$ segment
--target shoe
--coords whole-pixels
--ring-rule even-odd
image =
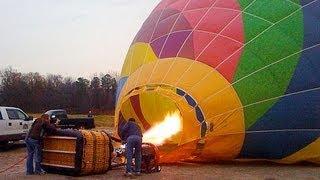
[[[133,177],[133,174],[130,172],[126,172],[125,171],[124,176],[129,177]]]
[[[44,171],[40,172],[33,173],[36,175],[45,175],[47,173]]]
[[[26,172],[26,175],[34,175],[34,173],[32,172]]]
[[[139,172],[135,172],[134,175],[137,176],[141,176],[141,173]]]

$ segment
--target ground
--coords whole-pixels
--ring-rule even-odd
[[[138,179],[247,179],[245,180],[252,179],[320,179],[320,167],[314,166],[310,164],[294,165],[281,165],[269,163],[249,163],[229,162],[231,163],[215,164],[201,164],[181,163],[174,165],[163,166],[161,173],[148,174],[144,174]],[[6,168],[24,158],[26,154],[26,150],[23,144],[20,142],[13,145],[5,150],[0,151],[0,171]],[[0,175],[0,179],[30,179],[34,180],[39,179],[74,179],[76,178],[65,176],[52,174],[48,174],[44,176],[25,176],[24,174],[25,160]],[[122,168],[117,168],[119,169],[112,170],[105,174],[101,175],[87,176],[78,179],[125,179]]]
[[[148,174],[144,174],[137,179],[243,179],[247,180],[252,179],[320,179],[320,167],[311,164],[289,165],[284,165],[262,162],[251,162],[247,163],[233,162],[228,163],[212,164],[202,164],[182,163],[171,165],[163,166],[161,173]],[[26,149],[23,142],[17,142],[8,147],[4,150],[0,150],[0,172],[10,166],[18,162],[26,156]],[[30,179],[34,180],[39,179],[52,179],[56,180],[61,179],[77,179],[73,177],[52,174],[48,174],[44,176],[25,176],[25,159],[7,171],[0,174],[0,179]],[[119,168],[110,171],[106,174],[81,177],[78,179],[126,179],[123,175],[123,168]],[[108,126],[112,126],[112,118],[107,116],[99,116],[96,120],[99,129]]]

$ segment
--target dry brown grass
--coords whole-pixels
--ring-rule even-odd
[[[114,116],[104,115],[96,115],[98,116],[94,116],[95,122],[96,127],[113,127],[114,125]]]

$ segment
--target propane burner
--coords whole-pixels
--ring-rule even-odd
[[[150,143],[143,143],[142,146],[142,152],[141,171],[143,173],[150,173],[159,172],[161,171],[161,167],[159,164],[160,160],[159,149],[154,145]],[[125,165],[125,148],[123,145],[122,147],[116,148],[115,147],[114,153],[114,157],[112,161],[112,167],[117,167]],[[134,165],[134,158],[133,160],[133,167]]]

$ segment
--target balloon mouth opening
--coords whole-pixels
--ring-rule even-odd
[[[134,118],[143,131],[144,136],[143,141],[157,145],[162,155],[169,154],[178,150],[178,147],[182,146],[187,148],[199,140],[205,137],[207,130],[207,123],[204,119],[203,111],[197,102],[197,98],[193,97],[185,90],[164,84],[148,84],[150,85],[140,86],[130,89],[125,89],[117,104],[116,115],[116,128],[118,129],[121,125],[121,115],[125,121],[130,118]],[[176,158],[181,158],[180,156]]]
[[[181,140],[182,133],[183,129],[183,118],[182,113],[176,100],[169,97],[156,91],[145,91],[141,93],[131,96],[126,100],[122,104],[119,110],[119,117],[123,116],[124,120],[128,120],[130,118],[134,118],[141,128],[143,132],[143,142],[147,143],[151,143],[159,147],[160,151],[168,152],[172,150],[178,146]]]

